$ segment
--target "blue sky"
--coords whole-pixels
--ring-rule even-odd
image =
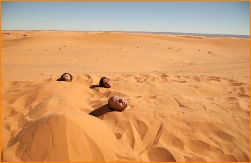
[[[176,32],[193,33],[216,34],[225,34],[250,35],[250,13],[249,2],[2,2],[2,30],[62,30],[85,31],[136,31],[159,32]]]

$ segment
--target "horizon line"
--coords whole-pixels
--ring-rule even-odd
[[[99,30],[95,31],[89,30],[8,30],[4,29],[6,30],[0,30],[3,31],[54,31],[71,32],[115,32],[132,33],[145,33],[166,34],[189,34],[193,35],[210,36],[249,36],[250,38],[250,33],[249,35],[247,34],[222,34],[206,33],[198,33],[182,32],[163,32],[147,31],[121,31],[117,30],[111,31],[107,31]]]

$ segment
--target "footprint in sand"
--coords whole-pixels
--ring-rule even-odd
[[[167,82],[169,80],[167,79],[169,76],[165,74],[161,74],[160,77],[162,81]]]
[[[149,151],[148,156],[150,161],[153,162],[165,162],[169,161],[172,162],[176,162],[176,160],[172,154],[166,149],[161,147],[157,147],[153,148]]]
[[[145,122],[138,120],[135,122],[137,123],[138,131],[140,135],[142,141],[144,139],[146,132],[147,134],[148,128],[148,127],[145,123]]]
[[[238,82],[233,82],[229,85],[234,86],[240,86],[244,85],[244,83]]]
[[[199,77],[195,76],[194,78],[193,76],[194,81],[199,82],[201,81]]]
[[[181,102],[175,98],[174,99],[176,103],[177,103],[179,107],[186,107],[182,104],[181,103]]]
[[[209,81],[215,81],[220,82],[220,78],[221,77],[211,76],[206,79]]]
[[[121,139],[122,135],[119,133],[115,133],[115,135],[118,140]]]
[[[243,111],[249,112],[251,110],[249,109],[250,107],[249,103],[243,100],[239,100],[238,103],[240,107]]]

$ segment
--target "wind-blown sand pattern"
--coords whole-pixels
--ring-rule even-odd
[[[120,33],[98,33],[30,31],[21,31],[11,32],[5,31],[2,35],[2,155],[2,161],[102,161],[117,162],[128,161],[147,162],[170,161],[174,162],[205,161],[250,161],[250,122],[249,39],[198,37],[146,34]],[[107,106],[107,100],[114,95],[119,95],[127,98],[131,109],[123,112],[110,111]],[[110,89],[98,87],[99,79],[103,76],[109,77],[114,86]],[[73,81],[69,83],[56,81],[65,71],[73,74]]]

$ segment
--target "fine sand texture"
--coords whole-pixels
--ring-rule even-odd
[[[2,140],[1,161],[10,162],[28,161],[39,162],[52,162],[56,161],[67,162],[150,162],[201,162],[250,161],[250,40],[246,39],[175,35],[109,32],[74,32],[52,31],[2,31],[2,61],[1,80],[2,108],[1,112],[2,124]],[[107,101],[112,95],[118,95],[126,98],[131,108],[122,112],[113,111],[108,108]],[[104,76],[108,77],[114,85],[110,88],[99,87],[99,79]],[[73,82],[55,81],[66,71],[73,75]]]

